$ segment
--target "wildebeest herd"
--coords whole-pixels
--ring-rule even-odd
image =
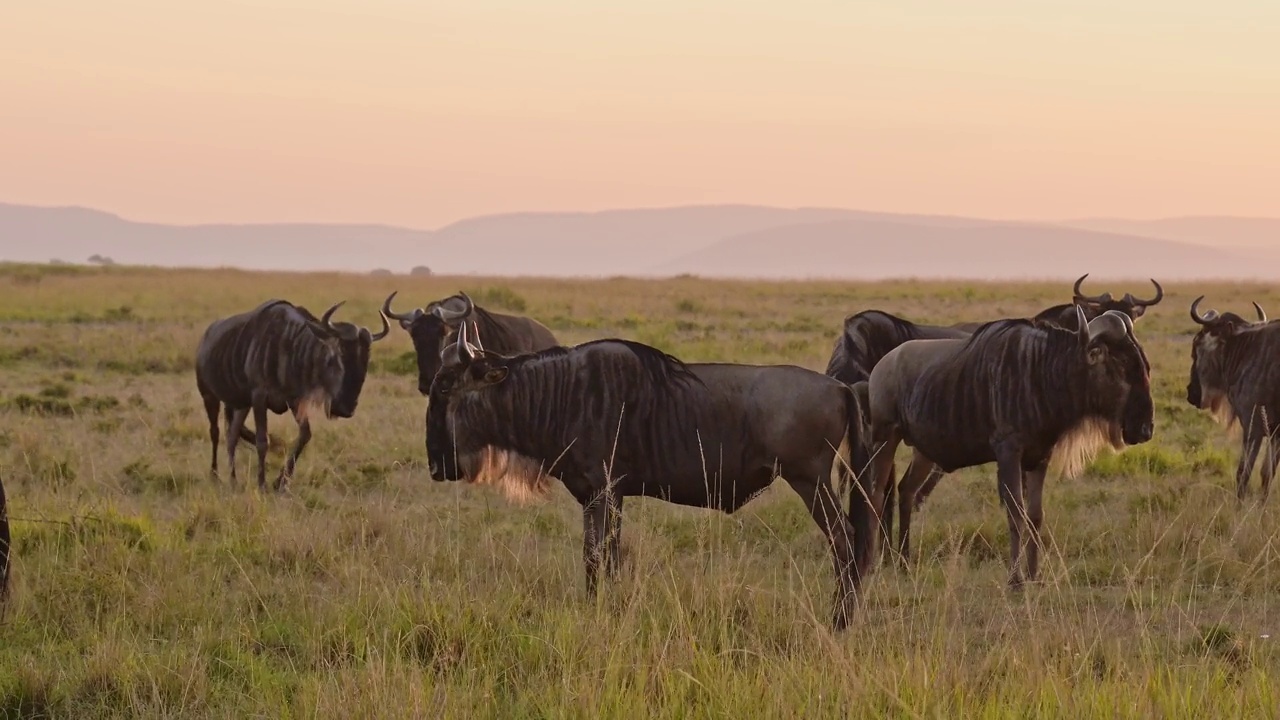
[[[300,431],[274,486],[284,489],[311,434],[310,416],[353,417],[367,372],[371,344],[388,335],[390,318],[413,339],[419,371],[418,390],[427,397],[425,444],[431,478],[496,484],[515,497],[544,495],[557,478],[583,507],[583,556],[588,593],[595,594],[602,565],[607,575],[617,572],[622,503],[630,495],[733,513],[780,476],[798,493],[830,544],[838,582],[833,625],[844,627],[858,601],[861,585],[892,530],[895,498],[900,522],[897,557],[907,556],[911,515],[945,473],[993,462],[1011,536],[1009,585],[1037,577],[1044,479],[1051,460],[1060,459],[1066,474],[1078,472],[1097,449],[1147,443],[1155,432],[1149,365],[1134,324],[1165,295],[1158,282],[1150,300],[1081,293],[1085,275],[1074,284],[1072,301],[1024,318],[1007,318],[943,327],[920,325],[877,309],[848,316],[824,374],[796,366],[684,362],[655,347],[614,337],[565,347],[536,319],[489,312],[461,293],[404,313],[391,310],[394,292],[382,304],[380,332],[332,319],[341,302],[319,316],[281,299],[210,324],[197,350],[196,378],[209,420],[212,472],[216,475],[221,409],[233,482],[236,444],[242,438],[257,445],[259,487],[265,488],[268,413],[293,415]],[[1189,312],[1201,329],[1194,339],[1187,402],[1246,428],[1237,477],[1240,498],[1280,404],[1280,327],[1255,304],[1256,322],[1232,313],[1200,312],[1201,296]],[[911,462],[898,483],[892,457],[900,442],[914,449]],[[1280,454],[1270,442],[1262,475],[1264,498]]]

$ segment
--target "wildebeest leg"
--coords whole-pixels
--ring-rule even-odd
[[[1264,461],[1261,474],[1261,501],[1265,502],[1269,496],[1270,485],[1280,461],[1280,435],[1273,433],[1267,438],[1267,455]]]
[[[905,568],[910,555],[909,540],[911,519],[914,508],[918,505],[917,496],[920,488],[931,475],[936,465],[916,450],[898,488],[899,495],[898,508],[900,527],[898,533],[898,549],[899,563]]]
[[[896,473],[896,463],[889,465],[889,477],[887,485],[884,490],[884,500],[880,510],[881,524],[882,559],[887,563],[892,560],[893,550],[892,538],[894,526],[894,507],[896,503],[899,491]]]
[[[1041,528],[1043,520],[1042,491],[1048,463],[1047,461],[1036,468],[1025,473],[1024,477],[1026,502],[1030,524],[1030,542],[1027,549],[1027,575],[1029,580],[1036,581],[1038,574],[1039,554],[1042,544]]]
[[[219,424],[219,418],[221,403],[216,397],[202,394],[209,423],[209,432],[212,448],[210,474],[216,480],[218,476],[217,458],[220,439]]]
[[[275,491],[283,491],[292,477],[295,469],[296,461],[311,438],[311,431],[309,419],[305,417],[301,417],[295,408],[293,415],[298,424],[298,436],[286,459],[285,465],[275,483]]]
[[[901,441],[901,436],[896,427],[883,433],[883,439],[873,438],[873,455],[871,463],[874,490],[871,500],[872,509],[878,516],[875,520],[880,531],[872,541],[865,544],[867,557],[859,559],[863,566],[870,570],[872,558],[877,554],[875,544],[882,539],[887,545],[889,541],[889,531],[885,525],[884,516],[891,511],[892,506],[888,505],[890,488],[895,485],[894,469],[894,457],[897,447]]]
[[[840,506],[834,491],[827,481],[789,482],[789,485],[800,495],[814,520],[827,538],[831,546],[837,586],[833,619],[833,625],[836,630],[844,629],[857,604],[860,580],[855,562],[853,529]]]
[[[602,560],[608,555],[606,569],[611,576],[616,573],[620,526],[621,497],[612,486],[601,489],[584,507],[584,525],[583,556],[586,575],[586,587],[588,596],[594,598],[597,594],[599,571]]]
[[[1023,473],[1021,467],[1021,448],[1005,446],[997,449],[998,477],[1000,497],[1006,511],[1010,534],[1010,562],[1008,583],[1010,587],[1016,589],[1020,588],[1023,582],[1021,563],[1022,552],[1028,535],[1023,496]]]
[[[927,479],[916,495],[916,501],[913,509],[918,510],[923,504],[925,500],[931,493],[945,474],[940,468],[935,465]]]
[[[1243,441],[1242,452],[1238,464],[1236,477],[1237,485],[1237,496],[1238,502],[1242,502],[1247,494],[1247,486],[1260,450],[1263,434],[1255,425],[1246,428]]]
[[[238,409],[234,410],[228,406],[225,410],[225,414],[227,426],[227,443],[228,461],[230,468],[230,480],[233,486],[238,484],[235,459],[235,455],[238,443],[241,438],[241,432],[248,414],[248,409]]]
[[[266,397],[264,393],[255,392],[253,396],[253,412],[256,435],[256,445],[258,457],[258,483],[260,490],[265,491],[266,487],[265,476],[265,466],[268,447],[267,424],[268,409]]]

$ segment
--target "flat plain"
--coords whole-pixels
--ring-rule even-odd
[[[209,477],[210,439],[192,373],[195,346],[208,322],[278,296],[319,311],[344,298],[338,318],[377,327],[377,307],[395,289],[398,309],[465,290],[485,308],[537,317],[566,344],[615,335],[651,343],[687,361],[791,363],[822,371],[847,314],[876,307],[925,323],[1026,316],[1070,298],[1070,283],[711,281],[689,277],[660,281],[407,277],[0,265],[0,476],[8,493],[15,542],[11,595],[0,626],[0,717],[529,717],[1275,717],[1280,708],[1280,554],[1274,508],[1235,501],[1233,476],[1239,440],[1185,402],[1193,324],[1186,309],[1197,294],[1207,294],[1206,306],[1248,314],[1253,299],[1280,314],[1280,292],[1270,287],[1222,282],[1165,283],[1166,298],[1136,324],[1152,366],[1157,428],[1150,444],[1103,454],[1077,479],[1049,475],[1045,493],[1047,552],[1040,581],[1015,594],[1005,588],[1008,535],[991,465],[947,476],[916,516],[909,569],[882,565],[869,580],[857,619],[841,634],[827,625],[834,582],[826,544],[797,497],[781,481],[733,516],[633,498],[625,504],[622,578],[589,603],[582,587],[580,508],[560,486],[542,505],[514,506],[488,488],[430,481],[426,468],[423,416],[410,340],[398,326],[378,345],[355,418],[320,422],[285,496],[229,486],[221,447],[222,480]],[[297,431],[289,417],[270,416],[269,481]],[[1086,292],[1151,293],[1148,280],[1085,284]],[[256,453],[241,444],[239,477],[253,479]]]

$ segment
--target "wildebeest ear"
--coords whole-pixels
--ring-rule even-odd
[[[1101,344],[1096,344],[1089,348],[1087,354],[1087,360],[1090,365],[1096,365],[1106,360],[1108,352],[1105,345]]]
[[[484,374],[483,381],[488,384],[498,384],[505,380],[508,375],[508,368],[504,366],[499,366],[488,369]]]

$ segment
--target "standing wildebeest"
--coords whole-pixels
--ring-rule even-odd
[[[676,504],[734,512],[781,475],[800,496],[831,545],[837,580],[834,626],[843,629],[857,600],[861,571],[855,561],[870,533],[868,503],[851,501],[852,525],[841,509],[831,479],[847,480],[852,452],[865,456],[860,409],[849,386],[801,367],[708,363],[688,364],[647,345],[615,338],[512,356],[500,355],[469,344],[465,325],[456,343],[448,348],[431,389],[428,420],[430,466],[432,478],[501,484],[511,495],[543,494],[549,490],[550,477],[557,477],[584,509],[584,562],[588,594],[594,596],[601,563],[611,577],[616,573],[623,497],[652,496]],[[850,492],[857,498],[868,498],[855,487]]]
[[[462,323],[469,322],[472,339],[480,338],[491,351],[506,354],[534,351],[555,347],[558,343],[551,331],[539,322],[528,317],[507,315],[488,311],[477,305],[463,292],[403,314],[393,312],[389,306],[397,291],[388,296],[381,310],[386,317],[399,321],[401,327],[408,331],[414,344],[419,370],[419,392],[428,396],[432,380],[440,368],[441,351],[453,339]]]
[[[965,338],[987,322],[962,322],[947,326],[918,324],[879,310],[868,310],[847,317],[828,364],[826,374],[851,385],[867,379],[877,363],[889,352],[908,340],[927,339]],[[1056,305],[1041,311],[1030,319],[1036,323],[1047,323],[1071,330],[1076,330],[1076,307],[1082,308],[1087,322],[1110,310],[1121,312],[1135,322],[1144,315],[1147,308],[1163,300],[1163,289],[1157,281],[1150,279],[1157,293],[1151,300],[1138,299],[1128,292],[1118,301],[1109,293],[1092,296],[1084,295],[1081,290],[1082,283],[1089,276],[1087,272],[1074,282],[1072,302]],[[892,533],[893,518],[892,507],[895,501],[896,487],[895,471],[891,465],[889,486],[881,516],[885,535]],[[944,474],[936,466],[918,488],[916,495],[916,509],[934,489]],[[903,478],[914,471],[909,465]]]
[[[1083,308],[1077,307],[1077,331],[1026,320],[998,320],[983,326],[967,340],[924,340],[907,342],[883,358],[872,373],[868,386],[871,444],[877,454],[872,461],[874,506],[881,507],[894,451],[900,441],[914,448],[913,464],[921,466],[904,479],[899,504],[901,550],[905,556],[914,488],[908,483],[928,476],[927,464],[936,463],[944,473],[996,461],[1001,501],[1006,509],[1011,536],[1010,586],[1019,587],[1023,580],[1020,557],[1028,539],[1027,519],[1030,523],[1031,546],[1027,553],[1028,577],[1036,579],[1042,518],[1041,493],[1047,465],[1056,452],[1066,455],[1065,474],[1074,475],[1103,443],[1117,448],[1149,441],[1154,431],[1148,359],[1133,333],[1132,319],[1114,310],[1086,322]]]
[[[233,484],[236,480],[235,454],[238,441],[248,434],[243,427],[249,411],[253,410],[258,462],[258,486],[265,489],[265,464],[267,449],[267,411],[280,415],[289,409],[298,425],[299,435],[274,486],[281,491],[291,478],[297,459],[310,439],[310,416],[319,409],[329,417],[352,418],[367,374],[371,344],[386,337],[390,329],[386,318],[381,315],[383,330],[374,336],[368,329],[345,322],[334,323],[330,319],[345,300],[330,307],[319,320],[304,308],[283,300],[270,300],[250,311],[214,321],[203,334],[197,351],[196,381],[208,415],[212,448],[211,472],[217,476],[218,418],[220,405],[226,405],[227,449]]]
[[[1114,310],[1126,315],[1135,322],[1144,315],[1148,307],[1158,304],[1163,298],[1163,289],[1157,281],[1150,279],[1156,290],[1156,295],[1150,300],[1139,299],[1128,293],[1118,300],[1108,293],[1092,296],[1082,294],[1080,286],[1088,276],[1088,272],[1076,280],[1073,286],[1073,297],[1071,302],[1055,305],[1045,309],[1030,318],[1033,322],[1047,322],[1071,330],[1077,329],[1075,307],[1083,308],[1085,320],[1089,322],[1108,311]],[[982,322],[966,322],[951,326],[972,332],[985,323]]]
[[[1257,303],[1253,303],[1258,319],[1253,323],[1232,312],[1220,315],[1212,309],[1201,316],[1198,307],[1204,296],[1200,296],[1190,306],[1190,316],[1201,328],[1192,342],[1192,361],[1187,392],[1187,403],[1211,412],[1228,427],[1239,421],[1243,433],[1242,448],[1236,475],[1238,501],[1244,499],[1251,474],[1264,440],[1268,441],[1268,451],[1261,470],[1262,500],[1266,500],[1280,455],[1276,434],[1280,425],[1280,323],[1267,321],[1266,314]]]

